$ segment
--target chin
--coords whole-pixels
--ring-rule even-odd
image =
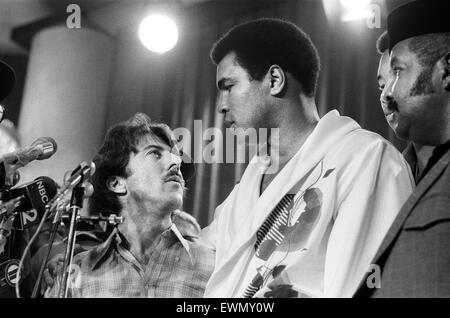
[[[181,208],[183,204],[183,194],[175,193],[171,196],[170,200],[170,204],[173,210],[180,209],[182,209]]]
[[[409,141],[410,140],[410,136],[409,129],[406,125],[401,122],[397,120],[395,123],[391,123],[390,126],[394,132],[396,136],[400,139],[405,141]]]

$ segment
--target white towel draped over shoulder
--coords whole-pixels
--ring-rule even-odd
[[[413,179],[407,164],[399,152],[387,141],[378,135],[362,129],[354,120],[340,115],[334,110],[324,116],[301,148],[284,167],[259,197],[259,192],[262,175],[267,167],[256,157],[250,162],[241,179],[224,202],[216,209],[213,222],[201,231],[201,240],[216,250],[215,269],[206,287],[205,297],[241,297],[252,282],[261,272],[262,282],[255,297],[351,297],[356,290],[362,277],[373,268],[370,263],[399,210],[413,189]],[[256,234],[267,217],[282,198],[289,193],[296,194],[285,229],[289,227],[290,232],[271,254],[262,256],[255,253]]]

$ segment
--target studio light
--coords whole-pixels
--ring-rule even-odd
[[[359,20],[368,19],[373,17],[373,12],[369,9],[369,5],[372,0],[340,0],[341,4],[345,9],[345,12],[342,14],[341,19],[343,21],[352,21]]]
[[[365,9],[369,4],[370,4],[371,0],[340,0],[341,3],[347,10],[352,11],[357,11]]]
[[[160,14],[153,14],[144,18],[141,23],[139,27],[138,34],[140,40],[145,47],[150,50],[157,53],[162,54],[172,49],[176,44],[178,40],[178,29],[174,21],[167,16]]]
[[[373,17],[373,12],[365,9],[366,10],[362,10],[352,11],[348,12],[342,15],[341,20],[345,22],[350,21],[361,20],[365,19],[369,19]]]

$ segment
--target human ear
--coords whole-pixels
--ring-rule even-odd
[[[285,88],[286,84],[286,78],[285,73],[281,67],[277,65],[272,65],[269,69],[268,73],[270,81],[270,91],[271,95],[275,96],[281,94]]]
[[[439,66],[442,71],[442,81],[444,90],[450,92],[450,52],[448,52],[445,56],[441,58],[441,59],[438,63]]]
[[[111,191],[119,195],[125,195],[127,192],[127,187],[124,179],[120,177],[116,176],[112,176],[107,179],[107,188]]]

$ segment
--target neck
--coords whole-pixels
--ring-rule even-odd
[[[278,114],[277,128],[279,128],[279,138],[270,138],[270,147],[272,160],[278,160],[280,169],[292,158],[303,145],[308,137],[312,132],[320,119],[318,115],[316,106],[313,98],[308,98],[303,96],[299,96],[280,106],[284,110]]]
[[[439,142],[439,145],[441,145],[445,143],[450,141],[450,120],[449,120],[442,135]]]
[[[124,205],[125,209],[122,209],[121,214],[124,218],[124,222],[119,225],[119,229],[130,244],[130,249],[133,254],[141,263],[146,264],[148,260],[149,251],[155,241],[161,233],[168,229],[172,225],[171,216],[171,211],[153,211],[150,209],[139,208],[135,205],[130,204]]]
[[[441,108],[441,112],[439,113],[438,118],[433,124],[432,126],[428,126],[426,130],[423,131],[423,136],[426,136],[426,140],[428,145],[438,146],[450,141],[450,96],[444,101],[436,102],[433,107]]]
[[[419,172],[422,172],[425,168],[429,160],[433,153],[433,151],[435,147],[431,146],[427,146],[414,143],[413,144],[417,159],[417,166],[419,170]]]

